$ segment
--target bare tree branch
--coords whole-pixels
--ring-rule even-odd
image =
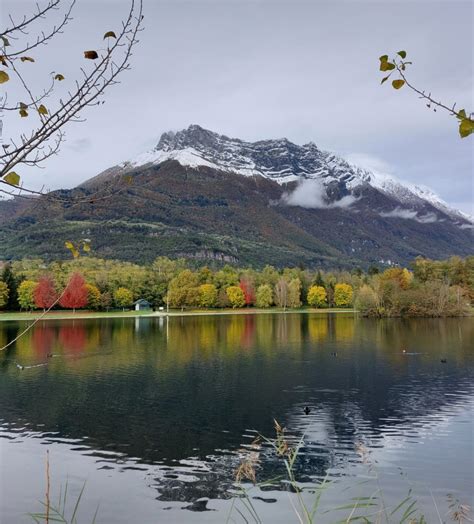
[[[119,83],[118,77],[123,72],[130,69],[130,60],[133,48],[137,42],[143,19],[143,0],[131,0],[127,16],[123,22],[120,32],[108,32],[104,37],[110,43],[104,51],[84,51],[84,59],[90,58],[94,65],[90,71],[80,68],[82,78],[75,81],[74,91],[69,91],[64,99],[60,98],[58,107],[53,111],[47,108],[41,103],[53,93],[57,84],[54,80],[51,86],[45,89],[39,94],[35,94],[26,81],[18,61],[19,55],[25,51],[46,43],[49,39],[58,34],[71,18],[71,12],[76,0],[71,0],[60,24],[54,27],[52,31],[37,38],[36,42],[22,47],[22,51],[17,51],[2,55],[2,63],[7,65],[10,71],[19,83],[29,101],[7,106],[7,95],[0,103],[0,112],[18,110],[23,117],[29,116],[30,111],[38,115],[41,124],[27,135],[23,134],[16,138],[10,137],[8,144],[2,144],[3,149],[0,153],[0,192],[10,195],[20,196],[20,194],[38,195],[45,193],[20,186],[17,175],[13,170],[22,165],[40,167],[50,157],[57,154],[65,137],[63,128],[70,122],[81,122],[85,120],[79,115],[82,109],[102,103],[101,97],[109,86]],[[45,7],[16,23],[11,18],[12,26],[1,33],[4,53],[10,44],[5,35],[25,34],[30,24],[46,16],[52,9],[58,9],[64,0],[49,0]],[[99,195],[98,199],[110,197],[108,189],[105,195]],[[57,80],[62,80],[62,75],[56,75]],[[88,194],[87,199],[92,199]]]

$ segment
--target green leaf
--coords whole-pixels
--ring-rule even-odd
[[[109,31],[105,33],[104,38],[104,39],[109,38],[115,38],[115,39],[117,38],[115,33],[113,31]]]
[[[54,78],[56,80],[60,81],[64,80],[65,77],[61,74],[56,74]]]
[[[465,119],[467,117],[465,109],[461,109],[457,114],[457,118],[463,120],[461,119]]]
[[[19,59],[23,62],[27,62],[25,61],[31,62],[35,62],[35,60],[31,57],[27,56],[23,56]]]
[[[20,182],[20,177],[16,172],[12,171],[11,171],[3,177],[3,180],[7,183],[14,186],[18,186]]]
[[[2,39],[4,47],[10,46],[10,44],[8,40],[5,36],[1,36],[0,38]]]
[[[397,80],[392,81],[392,84],[393,88],[398,90],[399,89],[405,84],[405,81],[401,79],[397,79]]]
[[[405,59],[407,55],[406,51],[402,50],[403,51],[398,51],[397,54],[403,59]]]
[[[4,71],[0,71],[0,84],[7,82],[9,79],[9,75]]]
[[[380,71],[385,71],[394,70],[396,66],[394,65],[396,64],[386,61],[380,63]]]
[[[381,84],[382,84],[386,81],[387,81],[390,76],[391,75],[389,75],[385,77],[381,80]]]
[[[459,129],[459,133],[462,139],[474,133],[474,120],[467,118],[463,118],[460,123]]]
[[[98,56],[97,52],[93,50],[88,50],[90,51],[84,51],[84,57],[87,59],[91,59],[93,60],[98,58]]]
[[[388,60],[388,55],[383,55],[379,57],[380,62],[387,62]]]
[[[38,113],[41,115],[47,115],[48,113],[48,111],[46,107],[42,104],[38,107]]]

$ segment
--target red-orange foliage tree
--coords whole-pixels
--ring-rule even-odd
[[[246,307],[255,303],[255,291],[253,283],[248,279],[244,278],[242,278],[239,285],[244,294]]]
[[[63,307],[75,310],[77,308],[81,308],[87,305],[88,298],[88,294],[84,278],[78,273],[74,273],[70,279],[65,290],[60,299],[60,305]]]
[[[54,304],[58,297],[55,288],[54,283],[51,277],[47,276],[42,276],[39,280],[38,284],[34,290],[34,301],[36,306],[45,310],[50,308]]]

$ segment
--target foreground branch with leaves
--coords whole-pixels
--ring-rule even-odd
[[[24,68],[41,67],[41,53],[45,53],[44,47],[61,34],[72,19],[72,11],[77,0],[50,0],[42,6],[37,5],[37,10],[32,15],[25,15],[19,20],[9,17],[10,24],[0,34],[0,83],[11,87],[12,95],[6,90],[0,101],[0,116],[5,112],[17,112],[19,118],[29,118],[33,120],[30,132],[8,137],[0,152],[0,193],[13,196],[43,193],[24,186],[21,177],[21,166],[42,167],[46,160],[57,153],[65,139],[64,128],[70,122],[82,122],[81,112],[85,107],[103,104],[102,96],[109,87],[118,83],[120,74],[130,69],[130,60],[143,21],[142,0],[131,0],[128,13],[119,31],[106,31],[103,37],[107,48],[100,50],[85,50],[81,59],[93,65],[78,67],[79,78],[70,83],[72,87],[65,93],[58,92],[59,84],[66,80],[62,72],[52,71],[47,86],[39,90],[34,89],[28,80]],[[45,30],[39,26],[49,22],[54,12],[64,10],[60,22]]]
[[[435,112],[440,108],[458,119],[459,123],[459,134],[462,139],[474,133],[474,121],[472,112],[467,113],[465,109],[456,110],[456,102],[450,107],[440,101],[433,98],[431,92],[427,93],[423,90],[418,89],[408,80],[406,72],[408,67],[414,63],[406,60],[407,55],[406,51],[402,50],[397,52],[396,56],[392,59],[386,54],[379,57],[380,64],[379,71],[390,73],[381,79],[381,85],[395,75],[391,83],[393,88],[398,90],[405,86],[418,94],[421,99],[425,100],[427,107]]]

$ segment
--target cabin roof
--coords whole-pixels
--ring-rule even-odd
[[[135,304],[133,305],[151,305],[147,300],[143,299],[139,299],[133,303]]]

